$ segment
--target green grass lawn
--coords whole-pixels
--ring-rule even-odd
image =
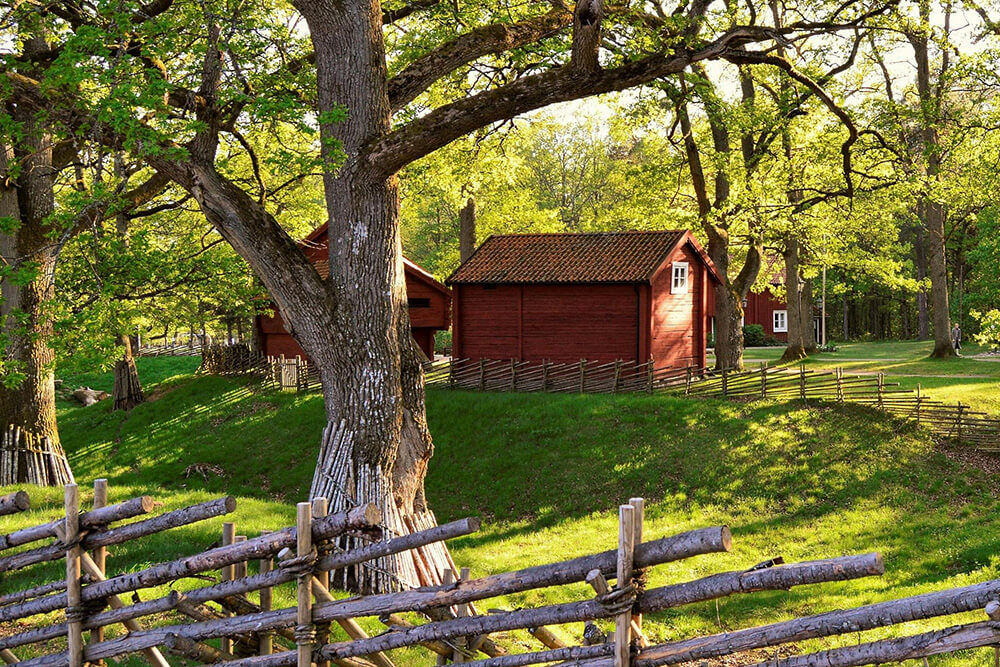
[[[884,372],[888,382],[896,382],[906,389],[916,389],[918,385],[924,393],[934,399],[954,403],[960,401],[978,410],[1000,416],[1000,360],[973,357],[984,349],[972,343],[965,345],[963,352],[965,356],[955,359],[930,359],[929,355],[933,348],[932,341],[889,341],[839,344],[836,352],[812,355],[803,362],[807,367],[819,370],[840,367],[847,373],[871,373]],[[784,350],[783,346],[766,348],[751,348],[745,351],[745,364],[752,368],[763,361],[775,366]]]
[[[601,396],[475,393],[431,391],[427,408],[436,448],[427,479],[428,499],[442,522],[476,514],[487,519],[481,533],[451,543],[456,561],[480,576],[613,548],[617,541],[616,506],[634,495],[647,498],[647,537],[657,537],[707,525],[731,524],[734,536],[734,553],[701,557],[652,569],[650,586],[746,567],[778,555],[791,561],[881,550],[888,570],[885,577],[728,598],[652,616],[647,624],[652,640],[662,641],[732,629],[1000,577],[1000,505],[994,478],[935,447],[921,430],[852,406],[823,408],[765,402],[743,404],[654,396]],[[102,475],[110,479],[112,502],[146,492],[165,503],[165,510],[228,493],[238,496],[237,532],[247,535],[293,523],[294,502],[306,496],[324,417],[320,395],[273,392],[231,379],[189,376],[187,368],[163,368],[176,360],[141,359],[140,374],[161,379],[151,390],[154,400],[135,409],[128,418],[110,412],[107,403],[88,408],[61,406],[59,429],[81,486]],[[208,547],[218,538],[222,518],[112,549],[111,571],[129,571]],[[535,591],[481,604],[482,609],[537,605],[589,596],[583,585]],[[26,516],[0,518],[0,533],[58,515],[61,491],[31,489],[35,509]],[[56,565],[4,579],[4,591],[61,576]],[[932,660],[934,665],[988,665],[993,657],[986,650]],[[953,618],[861,634],[863,639],[941,627],[960,619]],[[535,645],[525,633],[511,633],[500,638],[516,652]],[[427,664],[427,656],[417,651],[393,652],[400,665]],[[189,466],[201,463],[219,467],[220,475],[184,474]],[[858,641],[855,636],[803,644],[805,650]],[[567,639],[578,643],[581,624],[558,629]],[[289,586],[276,602],[293,605]],[[381,631],[378,622],[366,620],[369,631]]]

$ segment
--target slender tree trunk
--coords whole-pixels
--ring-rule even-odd
[[[119,344],[123,349],[122,358],[116,362],[114,367],[113,410],[121,410],[128,411],[144,401],[144,397],[135,362],[131,338],[127,335],[121,335],[119,339]]]
[[[5,265],[14,269],[34,267],[35,275],[25,283],[4,278],[2,286],[2,326],[7,339],[3,348],[4,381],[0,386],[0,485],[28,482],[56,486],[71,482],[73,478],[59,439],[55,410],[54,355],[48,344],[54,328],[48,306],[53,298],[56,251],[49,234],[48,219],[54,211],[54,175],[50,137],[30,113],[16,111],[15,116],[24,134],[14,148],[0,145],[0,215],[17,220],[20,226],[11,233],[0,235],[0,247]],[[21,169],[13,180],[6,178],[15,160]]]
[[[944,225],[945,213],[943,205],[934,199],[930,187],[940,179],[941,150],[937,128],[940,117],[940,108],[943,83],[939,80],[935,89],[931,84],[930,39],[928,34],[931,17],[929,0],[919,0],[920,23],[918,30],[907,34],[914,52],[917,68],[917,85],[921,111],[921,134],[925,163],[926,191],[919,208],[923,213],[931,287],[931,299],[935,344],[932,357],[955,357],[956,353],[950,338],[951,325],[948,292]],[[947,56],[944,54],[939,76],[943,77],[948,66]]]
[[[717,369],[742,369],[744,344],[743,329],[744,312],[742,302],[746,296],[748,287],[756,276],[756,271],[753,271],[754,278],[747,283],[738,279],[734,281],[727,278],[729,266],[729,234],[717,226],[710,226],[711,232],[707,249],[710,256],[724,282],[715,286],[716,304],[716,343],[715,352]],[[746,265],[740,275],[746,274]],[[753,259],[748,257],[748,262],[752,263]]]
[[[787,314],[786,318],[788,339],[786,348],[781,358],[781,362],[791,362],[801,360],[807,356],[805,343],[804,324],[802,313],[801,294],[799,284],[800,279],[799,270],[799,242],[796,235],[792,234],[786,239],[785,248],[783,254],[785,262],[785,281]]]
[[[466,204],[461,210],[459,215],[460,227],[460,259],[463,263],[471,256],[476,247],[476,206],[474,198],[470,196],[467,200]]]
[[[923,210],[923,202],[918,202],[918,213],[921,228],[914,237],[916,276],[921,283],[927,278],[928,270],[926,234],[924,227],[925,216]],[[927,290],[921,285],[916,295],[916,300],[918,315],[918,340],[927,340],[930,335],[930,316]]]

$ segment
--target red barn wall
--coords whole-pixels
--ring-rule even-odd
[[[434,332],[439,329],[447,329],[450,324],[451,311],[450,299],[440,290],[429,285],[419,277],[413,276],[408,269],[405,275],[408,299],[428,299],[429,307],[410,307],[411,331],[417,343],[429,358],[433,358],[434,350]],[[273,317],[258,315],[256,319],[261,339],[263,351],[266,356],[307,357],[302,349],[288,332],[279,312],[275,309]],[[326,249],[325,246],[319,249],[310,247],[305,250],[307,257],[314,261],[319,258],[325,258]]]
[[[773,314],[775,310],[788,310],[785,301],[774,296],[768,288],[759,293],[749,292],[747,298],[747,305],[744,311],[744,324],[759,324],[763,326],[765,335],[772,336],[778,340],[787,342],[787,332],[774,332]]]
[[[457,285],[454,293],[457,300],[454,354],[457,358],[520,359],[527,361],[575,362],[582,358],[595,361],[636,360],[639,349],[640,296],[637,286],[589,284],[573,285]]]
[[[704,288],[707,277],[700,259],[695,251],[687,243],[675,250],[653,278],[652,286],[651,353],[656,367],[672,366],[681,367],[690,365],[700,367],[705,365],[705,299]],[[687,262],[689,269],[687,290],[681,294],[671,293],[672,265],[675,261]]]

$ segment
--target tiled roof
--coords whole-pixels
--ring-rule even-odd
[[[648,281],[670,252],[686,235],[685,230],[570,233],[497,235],[489,238],[447,279],[446,283],[635,283]]]

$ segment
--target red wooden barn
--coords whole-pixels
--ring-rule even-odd
[[[568,362],[581,360],[645,362],[652,358],[657,366],[705,365],[706,339],[710,319],[709,288],[719,279],[709,258],[693,236],[685,230],[666,231],[503,235],[491,236],[445,281],[454,289],[453,356],[457,358]]]
[[[427,356],[432,359],[434,352],[434,335],[437,330],[446,330],[450,326],[452,294],[450,290],[418,265],[404,258],[404,268],[412,335]],[[279,311],[275,310],[273,316],[259,315],[255,318],[255,326],[263,354],[269,356],[307,356],[285,327]],[[324,278],[329,275],[327,225],[323,224],[300,242],[306,255]]]

